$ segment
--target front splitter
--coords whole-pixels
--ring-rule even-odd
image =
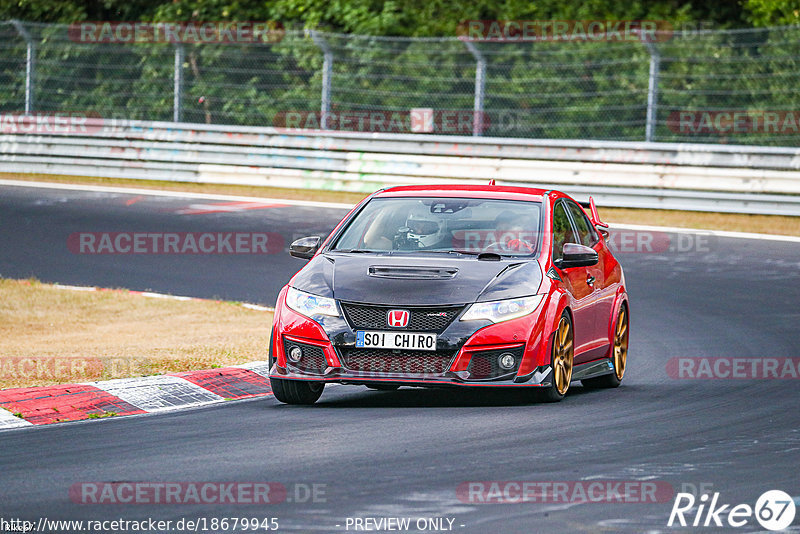
[[[528,375],[522,377],[518,376],[501,380],[482,379],[469,380],[468,376],[462,376],[462,373],[449,372],[433,375],[406,375],[383,373],[355,373],[345,369],[328,367],[323,375],[308,374],[299,370],[278,367],[276,363],[271,370],[270,377],[276,379],[310,381],[328,383],[363,385],[378,383],[402,386],[425,387],[480,387],[503,388],[536,387],[550,387],[551,366],[546,366]]]

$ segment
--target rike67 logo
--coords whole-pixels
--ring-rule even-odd
[[[747,525],[754,516],[762,528],[772,531],[778,531],[786,529],[795,520],[796,506],[792,497],[784,491],[778,490],[771,490],[762,494],[756,502],[754,507],[748,504],[731,505],[719,503],[720,494],[716,491],[710,498],[708,494],[703,494],[697,499],[690,493],[677,493],[667,526],[716,527],[728,526],[737,528]]]

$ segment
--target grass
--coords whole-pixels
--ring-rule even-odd
[[[229,302],[197,301],[180,301],[147,298],[125,292],[90,292],[63,290],[32,280],[20,281],[0,278],[0,388],[82,382],[222,367],[265,359],[272,317],[272,313],[252,310]]]
[[[113,412],[105,411],[101,413],[90,413],[86,416],[90,419],[98,419],[103,418],[114,417],[118,415],[116,412]]]
[[[621,224],[632,224],[702,229],[796,236],[800,236],[800,217],[717,213],[669,210],[655,210],[612,208],[599,208],[600,218],[607,222]]]
[[[800,217],[713,213],[684,211],[614,208],[600,208],[601,218],[610,223],[667,226],[690,228],[800,236]],[[143,180],[102,178],[48,175],[0,173],[0,179],[6,179],[141,188],[174,191],[302,200],[308,200],[354,204],[366,196],[362,193],[358,193],[269,187],[205,184]]]

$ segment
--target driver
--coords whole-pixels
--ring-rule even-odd
[[[497,243],[498,247],[508,252],[516,252],[531,253],[535,252],[535,245],[524,238],[529,234],[524,229],[524,225],[515,214],[509,211],[503,211],[495,220],[495,226],[497,234]]]
[[[411,211],[406,219],[407,239],[410,244],[416,244],[416,248],[427,249],[435,248],[444,240],[446,231],[445,230],[443,221],[439,220],[435,215],[431,214],[429,209],[423,205]]]

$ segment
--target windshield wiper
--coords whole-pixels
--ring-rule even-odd
[[[478,255],[482,253],[477,251],[455,250],[456,249],[448,250],[429,250],[422,249],[412,252],[418,252],[436,254],[446,254],[469,255]]]
[[[370,250],[368,249],[334,249],[330,252],[351,253],[376,253],[381,251]]]
[[[477,259],[482,260],[497,261],[504,257],[513,257],[509,254],[502,254],[495,252],[472,251],[466,250],[454,250],[450,250],[428,251],[432,253],[451,254],[477,256]]]

